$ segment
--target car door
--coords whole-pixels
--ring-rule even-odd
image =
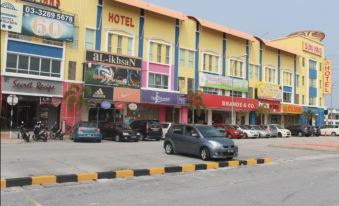
[[[196,155],[199,154],[200,146],[199,140],[199,136],[196,136],[196,135],[200,135],[199,134],[196,129],[190,126],[185,126],[185,133],[183,141],[184,142],[183,145],[185,148],[185,153],[192,154]],[[195,134],[195,136],[193,135]]]
[[[171,131],[171,139],[174,145],[173,145],[176,151],[177,152],[181,153],[185,153],[185,148],[183,144],[184,144],[184,126],[182,125],[173,125]]]

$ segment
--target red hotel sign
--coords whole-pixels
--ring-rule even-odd
[[[232,106],[233,105],[234,110],[238,110],[255,111],[258,107],[258,100],[254,99],[246,98],[234,97],[233,100],[233,104],[232,102],[232,97],[228,96],[221,96],[209,94],[202,94],[201,96],[206,108],[223,109],[231,110]]]
[[[316,55],[321,56],[322,56],[322,48],[316,45],[308,43],[309,42],[303,42],[303,50]]]
[[[133,18],[131,17],[126,16],[118,14],[116,14],[109,12],[108,17],[108,21],[113,23],[118,24],[124,25],[130,27],[134,27],[133,20]]]
[[[332,90],[332,68],[331,61],[327,60],[325,61],[324,72],[324,94],[331,94]]]

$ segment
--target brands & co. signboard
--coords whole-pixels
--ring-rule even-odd
[[[254,99],[247,98],[233,97],[233,101],[231,96],[223,96],[208,94],[202,94],[201,96],[206,108],[223,109],[231,109],[233,104],[233,108],[234,110],[238,110],[255,111],[258,107],[258,100]]]

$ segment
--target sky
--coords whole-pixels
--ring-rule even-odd
[[[213,22],[261,37],[265,39],[275,39],[286,36],[291,33],[296,31],[311,30],[319,30],[327,34],[323,42],[325,46],[325,57],[332,60],[332,82],[338,81],[332,89],[333,97],[332,102],[334,107],[339,109],[339,10],[339,0],[245,0],[144,0],[151,3],[185,13],[187,15],[199,17]],[[327,107],[331,107],[331,94],[325,97]]]

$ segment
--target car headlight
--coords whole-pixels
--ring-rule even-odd
[[[223,146],[219,143],[215,141],[209,140],[208,142],[214,147],[221,147]]]
[[[121,133],[125,136],[128,136],[130,134],[126,132]]]

